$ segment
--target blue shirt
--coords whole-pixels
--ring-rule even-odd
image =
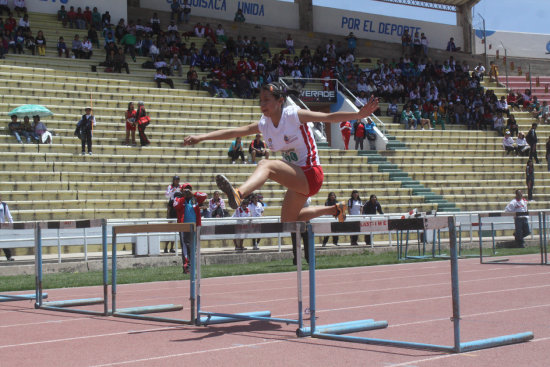
[[[191,199],[186,199],[184,206],[184,223],[196,223],[196,215],[194,207]]]

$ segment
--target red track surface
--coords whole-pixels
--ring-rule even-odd
[[[533,330],[535,337],[531,342],[461,354],[451,354],[336,342],[295,336],[296,326],[261,322],[246,322],[205,327],[177,326],[162,323],[107,317],[95,317],[34,309],[31,301],[0,303],[0,340],[1,366],[229,366],[420,366],[550,366],[550,267],[496,264],[480,265],[477,259],[459,261],[462,323],[462,342]],[[448,261],[317,271],[317,325],[371,318],[389,321],[388,329],[359,333],[353,335],[436,344],[452,345],[450,266]],[[205,279],[202,283],[202,301],[204,310],[233,313],[251,311],[271,310],[274,317],[296,318],[296,275],[291,273]],[[119,308],[170,303],[184,303],[185,310],[159,316],[188,319],[188,281],[119,285],[117,301]],[[48,290],[50,300],[101,297],[101,287]],[[304,272],[304,305],[308,305],[307,272]],[[521,256],[514,260],[537,262],[537,255]]]

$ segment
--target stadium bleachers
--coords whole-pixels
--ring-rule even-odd
[[[257,100],[211,98],[205,91],[190,91],[181,78],[175,76],[176,89],[155,89],[151,71],[140,67],[145,58],[139,56],[135,64],[129,59],[131,74],[91,72],[90,65],[103,61],[104,52],[97,49],[91,61],[56,57],[55,42],[61,34],[68,43],[78,31],[62,28],[52,15],[30,14],[34,30],[42,29],[48,41],[47,57],[8,54],[0,63],[0,110],[4,111],[0,132],[0,189],[16,220],[50,220],[86,218],[163,218],[167,215],[164,191],[174,174],[178,174],[195,189],[210,194],[215,190],[214,175],[224,172],[230,180],[241,184],[252,172],[255,166],[248,164],[231,165],[226,154],[230,141],[206,142],[194,147],[182,147],[182,140],[187,135],[209,131],[221,127],[234,127],[257,121],[260,115]],[[401,148],[368,154],[332,149],[321,149],[325,181],[323,188],[313,199],[313,205],[323,205],[329,192],[334,191],[340,200],[349,198],[352,189],[360,190],[363,200],[376,193],[386,213],[403,213],[415,208],[419,211],[440,210],[502,210],[517,188],[524,188],[525,158],[505,156],[501,144],[502,139],[493,132],[466,130],[463,126],[449,125],[446,130],[405,130],[385,116],[381,116],[390,135],[401,144]],[[7,111],[26,103],[46,105],[55,115],[42,120],[55,135],[52,145],[20,144],[7,132]],[[147,133],[154,144],[142,148],[123,145],[125,134],[123,118],[128,102],[143,100],[152,121]],[[80,141],[72,134],[85,106],[92,104],[98,124],[94,130],[93,156],[80,156]],[[550,176],[544,163],[536,166],[535,199],[530,208],[547,208],[550,203]],[[279,215],[283,194],[282,186],[269,181],[261,190],[266,204],[265,215]],[[550,132],[550,127],[540,126],[539,131],[539,157],[544,157],[544,144]],[[526,112],[515,112],[521,130],[527,131],[533,121]],[[485,87],[495,89],[498,96],[506,92],[501,87],[485,82]],[[247,145],[253,137],[246,137],[244,141]],[[217,241],[204,246],[218,246]]]

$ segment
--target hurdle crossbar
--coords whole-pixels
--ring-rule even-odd
[[[0,229],[11,230],[34,230],[35,226],[35,222],[15,222],[13,223],[0,223]],[[26,300],[36,300],[36,289],[35,293],[29,294],[0,294],[0,302],[8,302]],[[48,293],[42,293],[42,298],[44,299],[48,297]]]
[[[453,315],[451,319],[453,323],[454,339],[454,345],[450,346],[392,340],[361,337],[346,335],[339,335],[366,329],[358,328],[354,331],[352,322],[320,326],[316,325],[316,287],[314,271],[310,276],[310,327],[298,330],[302,335],[325,339],[365,344],[389,346],[412,349],[431,350],[449,353],[459,353],[523,342],[533,339],[533,332],[526,332],[461,343],[460,338],[460,313],[458,267],[458,260],[455,221],[453,216],[447,217],[434,217],[422,218],[422,230],[428,230],[448,228],[450,236],[450,260],[451,266]],[[418,218],[412,219],[389,220],[385,231],[409,229],[419,225]],[[309,236],[313,238],[314,229],[326,234],[326,224],[309,224],[308,228]],[[366,228],[371,224],[360,222],[351,222],[346,224],[345,228],[349,229]],[[315,248],[311,245],[309,251],[310,264],[315,262]],[[343,232],[344,227],[340,224],[330,223],[331,227]],[[374,320],[364,320],[366,325],[373,324]],[[383,320],[381,326],[385,325]]]
[[[478,214],[479,240],[479,258],[481,264],[492,264],[497,263],[501,265],[550,265],[548,261],[547,238],[547,223],[550,216],[550,212],[546,211],[532,211],[528,212],[491,212]],[[483,234],[482,230],[483,222],[482,218],[514,217],[514,222],[520,218],[528,218],[536,216],[538,221],[540,255],[540,262],[529,263],[527,262],[516,262],[510,261],[510,258],[505,258],[489,260],[485,260],[488,256],[483,254]],[[491,222],[493,250],[492,251],[493,256],[497,255],[495,244],[494,223]]]
[[[35,308],[56,311],[101,316],[109,316],[108,303],[108,266],[107,243],[107,221],[104,219],[95,219],[93,220],[61,221],[36,222],[35,229],[35,251],[36,299]],[[43,283],[43,267],[42,244],[42,229],[72,229],[91,228],[94,227],[102,227],[102,252],[103,280],[103,298],[77,299],[62,300],[45,302],[42,291]],[[99,311],[71,308],[78,306],[96,305],[97,304],[104,304],[103,311]]]
[[[112,315],[116,317],[162,322],[180,324],[194,324],[196,316],[195,313],[195,277],[196,259],[195,255],[196,241],[195,223],[162,223],[160,224],[126,225],[112,227],[112,246],[113,250],[112,261],[112,284],[111,288],[112,308]],[[178,311],[183,309],[183,305],[168,304],[117,309],[117,252],[116,247],[118,234],[141,233],[165,233],[168,232],[186,232],[192,235],[190,261],[191,265],[190,274],[190,315],[189,319],[171,318],[146,315],[147,314]]]
[[[298,324],[300,329],[303,325],[302,287],[301,272],[302,272],[301,255],[301,238],[300,233],[305,232],[306,227],[304,222],[278,223],[242,223],[221,225],[205,226],[201,227],[197,242],[197,295],[197,313],[196,326],[226,323],[242,321],[258,321],[277,322],[289,324]],[[271,317],[271,311],[258,311],[242,313],[232,313],[208,312],[201,309],[202,305],[201,300],[201,286],[200,236],[232,235],[231,234],[244,238],[252,238],[259,233],[266,234],[273,234],[288,233],[289,231],[296,239],[297,278],[298,298],[298,319],[292,319]],[[314,270],[310,262],[309,268],[310,274]],[[309,245],[313,247],[313,242]]]

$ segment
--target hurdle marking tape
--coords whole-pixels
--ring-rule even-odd
[[[429,230],[446,228],[448,225],[448,221],[447,217],[422,217],[420,218],[396,219],[377,219],[360,221],[338,222],[312,223],[313,232],[326,234],[330,233],[334,233],[383,232],[401,230]]]
[[[34,229],[35,227],[35,222],[15,222],[13,223],[0,223],[0,229],[12,229],[16,230],[23,229]]]
[[[113,226],[113,234],[143,233],[152,233],[175,232],[189,232],[194,228],[195,224],[191,223],[161,223],[157,224],[151,224],[129,225]]]
[[[298,232],[302,233],[306,231],[306,226],[304,222],[293,222],[289,223],[242,223],[222,225],[217,225],[201,226],[201,235],[217,235],[240,234],[274,233],[291,232]]]

